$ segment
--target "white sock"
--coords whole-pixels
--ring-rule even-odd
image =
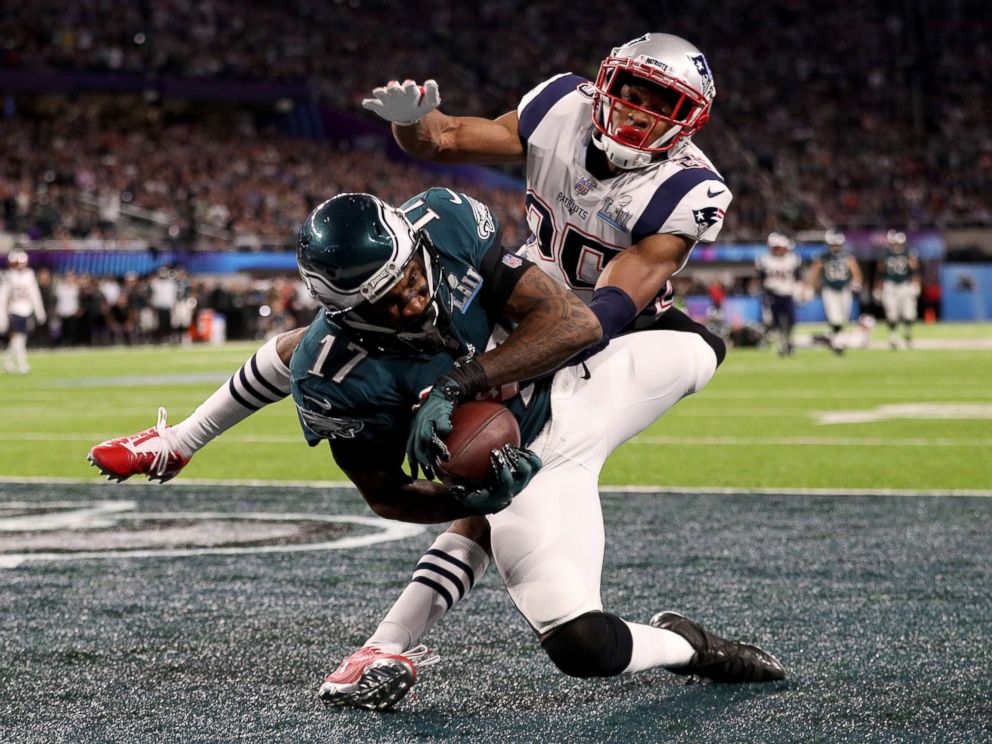
[[[372,636],[366,641],[365,646],[374,646],[387,653],[399,653],[416,645],[443,615],[462,599],[482,576],[489,564],[489,557],[482,547],[469,538],[446,531],[439,536],[418,563],[410,583],[389,611]]]
[[[219,435],[265,406],[280,401],[291,393],[291,375],[289,369],[278,356],[275,337],[263,345],[227,382],[219,388],[188,417],[171,429],[188,457]]]
[[[633,647],[631,661],[623,673],[629,674],[657,667],[674,667],[685,666],[691,660],[694,650],[687,640],[672,631],[652,627],[652,626],[624,621],[630,630],[633,638]]]
[[[28,371],[28,366],[26,348],[26,335],[19,333],[11,334],[9,343],[19,371],[24,372]]]

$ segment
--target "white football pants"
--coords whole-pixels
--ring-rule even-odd
[[[909,281],[900,283],[885,281],[882,286],[882,302],[887,322],[893,323],[903,321],[915,321],[917,317],[917,300],[918,292],[915,284]]]
[[[821,298],[827,322],[832,326],[845,326],[849,323],[852,304],[852,293],[849,288],[840,290],[824,287],[821,291]]]
[[[649,426],[684,397],[703,388],[716,370],[716,355],[697,333],[670,331],[640,331],[613,340],[607,349],[586,361],[590,379],[585,379],[582,364],[556,373],[551,394],[551,419],[531,446],[545,464],[524,491],[505,510],[489,516],[494,562],[515,605],[537,632],[544,633],[586,613],[603,609],[600,588],[605,539],[598,485],[601,468],[611,451]]]

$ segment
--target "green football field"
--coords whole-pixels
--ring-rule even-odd
[[[256,346],[33,353],[31,376],[0,378],[0,743],[209,742],[619,742],[783,742],[992,742],[992,457],[992,327],[988,326],[921,327],[913,351],[862,350],[839,357],[816,348],[782,360],[769,349],[733,351],[710,385],[616,453],[604,473],[603,508],[607,539],[602,593],[606,609],[641,623],[661,609],[677,609],[726,636],[757,642],[783,660],[786,681],[760,685],[690,685],[661,669],[607,680],[577,680],[556,672],[490,567],[465,600],[424,639],[442,655],[394,711],[384,714],[325,707],[315,695],[322,678],[368,637],[439,530],[376,519],[353,490],[328,483],[342,480],[326,449],[305,446],[290,402],[270,406],[200,452],[180,477],[166,486],[109,484],[84,461],[92,443],[152,426],[160,404],[178,421],[246,359]]]
[[[664,418],[614,454],[604,470],[603,484],[742,489],[797,488],[946,491],[992,489],[992,345],[992,326],[948,325],[919,327],[917,349],[905,352],[869,349],[835,356],[823,349],[809,349],[783,360],[767,349],[733,350],[707,389],[681,403]],[[254,344],[234,344],[218,348],[153,348],[34,353],[30,377],[0,376],[0,475],[89,479],[96,474],[84,461],[88,447],[106,438],[131,433],[154,425],[158,405],[166,406],[174,423],[189,413],[254,351]],[[291,402],[283,401],[250,418],[197,454],[182,476],[187,479],[314,481],[342,480],[325,447],[306,447]]]

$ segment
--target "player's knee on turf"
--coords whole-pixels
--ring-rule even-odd
[[[619,675],[630,665],[633,647],[633,640],[630,630],[620,618],[608,613],[591,612],[574,619],[556,629],[553,634],[542,641],[542,646],[554,664],[565,674],[576,677],[607,677]]]

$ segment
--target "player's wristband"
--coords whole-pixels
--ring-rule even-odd
[[[637,308],[630,296],[623,290],[614,286],[608,286],[595,290],[589,307],[599,320],[603,331],[603,339],[607,342],[632,322],[637,315]]]
[[[638,313],[636,305],[627,293],[618,287],[608,286],[596,290],[590,303],[589,307],[600,323],[602,330],[602,335],[599,341],[585,348],[569,361],[569,364],[576,364],[586,360],[606,347],[614,336],[625,328],[634,320]]]
[[[438,381],[446,398],[455,402],[463,402],[475,398],[478,394],[490,389],[490,385],[487,374],[481,364],[475,358],[458,365]]]

